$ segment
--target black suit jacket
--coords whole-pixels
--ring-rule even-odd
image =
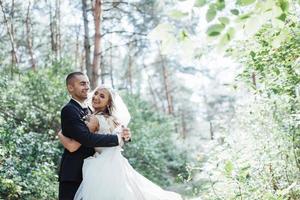
[[[94,150],[93,147],[110,147],[118,145],[118,138],[116,135],[94,134],[89,132],[89,130],[82,119],[85,114],[81,106],[75,101],[72,98],[69,103],[64,106],[61,112],[61,125],[62,131],[64,135],[77,141],[82,144],[80,148],[76,151],[71,153],[65,148],[61,160],[59,174],[59,181],[65,181],[82,182],[82,170],[83,160],[88,157],[94,154]]]

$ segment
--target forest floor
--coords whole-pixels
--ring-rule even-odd
[[[201,185],[206,184],[210,182],[209,176],[204,174],[202,172],[205,167],[210,154],[213,150],[218,144],[218,140],[203,139],[199,139],[191,138],[186,141],[185,140],[184,145],[186,145],[194,147],[193,149],[189,151],[191,157],[193,162],[191,168],[195,169],[191,171],[191,176],[187,181],[183,183],[175,185],[173,185],[167,188],[168,190],[175,191],[179,193],[187,200],[201,200],[201,196],[199,190],[197,193],[197,188],[201,188]]]

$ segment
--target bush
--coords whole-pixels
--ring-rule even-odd
[[[39,70],[35,72],[31,71],[16,75],[12,79],[9,74],[4,71],[1,72],[0,87],[0,108],[2,112],[0,114],[0,137],[1,145],[0,174],[0,197],[7,199],[56,199],[58,186],[56,173],[57,163],[61,153],[55,134],[60,126],[60,111],[61,107],[67,100],[67,95],[63,81],[66,74],[70,71],[68,67],[61,67],[68,63],[57,63],[52,67]]]
[[[135,169],[151,180],[163,186],[169,186],[174,180],[172,179],[181,173],[184,177],[188,176],[185,168],[188,161],[187,155],[174,144],[173,140],[176,136],[173,131],[174,121],[169,117],[165,116],[161,113],[154,111],[147,102],[141,100],[136,96],[127,96],[125,99],[132,117],[130,124],[129,124],[133,134],[132,142],[125,146],[125,155],[128,159]]]
[[[207,183],[200,192],[203,199],[248,199],[279,200],[300,199],[300,163],[300,144],[299,111],[300,107],[299,96],[300,75],[299,66],[300,45],[299,40],[299,26],[291,21],[281,30],[268,25],[262,28],[255,38],[232,49],[231,53],[235,54],[244,65],[244,70],[240,75],[238,84],[246,83],[253,95],[253,99],[248,98],[247,103],[236,107],[236,115],[226,130],[228,134],[223,146],[218,145],[209,156],[209,160],[203,167],[202,175],[207,177]],[[274,41],[283,33],[284,39],[279,46],[274,46]]]

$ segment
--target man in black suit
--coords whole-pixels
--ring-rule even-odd
[[[59,178],[59,200],[73,200],[77,190],[82,180],[82,168],[84,159],[94,154],[94,147],[110,147],[119,145],[123,140],[128,141],[130,138],[130,129],[124,128],[122,132],[116,135],[94,134],[89,131],[83,119],[88,113],[88,109],[85,103],[89,89],[89,81],[86,75],[80,72],[73,72],[67,76],[66,83],[68,91],[72,98],[63,108],[61,112],[61,126],[63,135],[73,139],[81,143],[81,147],[76,152],[70,152],[66,149],[64,149],[60,165]]]

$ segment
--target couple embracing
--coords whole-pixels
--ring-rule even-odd
[[[68,91],[72,98],[63,108],[61,112],[61,125],[62,131],[58,134],[61,142],[65,148],[60,164],[59,179],[59,200],[160,200],[181,200],[182,198],[178,194],[164,190],[134,170],[127,160],[121,153],[123,144],[131,139],[131,135],[130,130],[126,127],[130,119],[130,115],[120,96],[107,87],[99,86],[93,91],[91,99],[88,100],[89,82],[87,76],[80,72],[73,72],[67,76],[66,83]],[[86,105],[91,104],[91,109]]]

